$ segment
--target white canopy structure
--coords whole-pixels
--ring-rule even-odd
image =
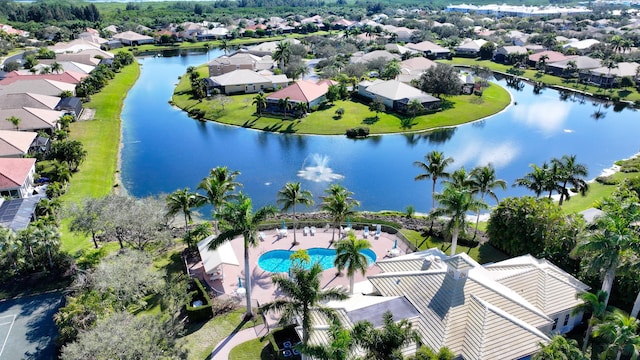
[[[229,242],[227,241],[214,250],[209,249],[208,246],[209,242],[213,239],[213,236],[209,236],[198,243],[198,248],[202,261],[205,272],[210,275],[217,275],[221,277],[222,273],[221,265],[225,264],[239,266],[238,260]]]

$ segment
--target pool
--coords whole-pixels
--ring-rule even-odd
[[[258,264],[261,269],[270,272],[288,272],[291,266],[290,256],[295,252],[288,250],[271,250],[261,255],[258,260]],[[319,263],[323,270],[329,269],[334,267],[334,262],[336,255],[336,250],[323,248],[311,248],[306,250],[311,259],[310,263],[304,267],[308,268],[315,263]],[[369,265],[374,264],[377,258],[375,252],[369,249],[365,249],[360,252],[367,257],[367,261]]]

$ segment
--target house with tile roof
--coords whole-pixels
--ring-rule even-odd
[[[57,127],[58,120],[64,115],[64,111],[58,111],[46,109],[23,107],[24,108],[6,109],[0,109],[0,119],[6,119],[14,116],[20,119],[19,130],[35,131],[42,130],[51,134]],[[16,130],[13,124],[7,121],[0,121],[0,130]]]
[[[448,58],[451,54],[450,50],[434,43],[429,41],[424,41],[419,43],[409,43],[405,45],[406,47],[423,53],[427,57],[431,59],[443,59]]]
[[[38,133],[34,132],[20,131],[0,130],[0,158],[19,158],[23,157],[28,153],[37,137]]]
[[[509,61],[510,55],[517,55],[526,56],[528,55],[528,51],[525,47],[521,46],[501,46],[496,49],[493,60],[497,62],[505,63]]]
[[[370,61],[376,60],[381,58],[388,62],[392,60],[399,60],[402,58],[397,54],[393,54],[388,51],[384,50],[376,50],[366,53],[360,51],[352,54],[350,61],[352,63],[366,63]]]
[[[267,104],[265,111],[272,113],[280,113],[284,111],[280,106],[280,100],[288,98],[292,104],[304,103],[307,109],[317,106],[326,99],[326,95],[330,86],[338,84],[330,80],[321,80],[317,82],[306,80],[299,80],[288,86],[273,93],[266,98]]]
[[[44,95],[33,93],[16,93],[14,94],[5,94],[0,96],[0,109],[12,109],[26,107],[54,110],[61,98],[54,96]]]
[[[406,302],[393,308],[406,315],[396,316],[395,320],[405,317],[411,321],[421,338],[422,343],[434,349],[446,346],[461,359],[492,360],[524,359],[539,351],[539,344],[549,342],[552,335],[571,331],[582,319],[582,314],[572,314],[572,310],[582,302],[576,295],[586,291],[589,287],[549,262],[526,255],[483,266],[464,253],[449,257],[439,249],[435,248],[398,257],[380,260],[376,264],[383,272],[367,277],[374,290],[368,294],[356,296],[364,309],[372,303],[363,299],[370,297],[379,297],[380,302],[393,297],[405,298]],[[310,338],[315,343],[326,342],[326,333],[314,325]],[[356,304],[347,310],[346,314],[359,310]],[[332,307],[341,309],[337,301]],[[371,307],[368,316],[375,316]],[[354,319],[345,319],[348,326]],[[313,319],[323,324],[317,315]],[[340,320],[345,321],[344,311]],[[411,307],[415,308],[417,314],[411,311]]]
[[[14,81],[7,84],[3,83],[5,81],[10,79],[6,78],[0,82],[0,96],[7,94],[24,93],[34,93],[52,96],[59,96],[64,91],[69,91],[73,94],[75,94],[75,83],[70,83],[46,79],[30,79],[26,78],[19,81]]]
[[[358,84],[358,95],[368,99],[373,100],[377,98],[381,100],[388,109],[402,113],[407,112],[408,104],[415,99],[421,102],[424,109],[433,110],[438,109],[441,105],[441,100],[420,90],[397,80],[382,80],[378,79],[374,81],[363,81]]]
[[[229,56],[222,56],[212,60],[208,63],[209,77],[218,76],[235,70],[246,69],[254,71],[269,70],[274,67],[274,61],[271,55],[258,56],[245,52],[237,52]]]
[[[35,168],[36,159],[32,158],[0,158],[0,196],[14,198],[24,198],[31,194],[34,182]]]
[[[284,75],[277,75],[267,76],[259,74],[251,70],[245,69],[239,69],[218,76],[210,77],[205,79],[209,90],[217,88],[224,94],[251,93],[256,93],[268,90],[274,90],[288,85],[289,79]]]
[[[456,56],[473,57],[477,57],[479,53],[481,47],[489,41],[482,39],[465,39],[462,43],[454,48]]]
[[[548,62],[546,67],[546,71],[556,76],[565,76],[568,74],[565,74],[567,67],[569,67],[571,63],[575,64],[577,71],[581,74],[587,74],[590,70],[602,67],[600,59],[596,59],[586,56],[578,56],[573,58],[555,62]]]
[[[124,31],[126,32],[119,33],[112,36],[112,39],[116,40],[120,42],[124,45],[135,46],[145,44],[151,44],[155,41],[153,37],[142,35],[132,31]]]
[[[419,79],[422,74],[428,69],[436,65],[437,64],[433,61],[421,56],[419,57],[414,57],[400,62],[400,73],[397,77],[397,80],[409,84],[413,80]]]
[[[547,64],[562,61],[573,59],[578,56],[567,56],[562,53],[554,51],[548,50],[549,51],[544,51],[536,53],[529,55],[528,60],[528,65],[534,67],[535,67],[542,57],[546,56],[547,58],[545,62]]]
[[[616,82],[619,82],[622,77],[627,77],[636,78],[637,70],[640,64],[636,62],[618,62],[614,67],[610,68],[606,66],[592,69],[580,73],[580,79],[589,83],[602,87],[614,87]]]

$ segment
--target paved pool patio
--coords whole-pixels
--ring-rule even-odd
[[[304,235],[302,228],[296,230],[296,238],[298,245],[292,245],[294,237],[293,229],[288,229],[287,237],[279,237],[276,229],[263,231],[265,236],[255,248],[250,248],[249,255],[251,283],[251,298],[261,304],[269,302],[281,295],[276,289],[271,281],[272,273],[261,269],[258,265],[258,258],[267,251],[279,249],[296,251],[300,249],[319,248],[333,248],[331,241],[333,234],[333,228],[317,228],[315,235]],[[246,286],[244,278],[244,259],[243,238],[239,237],[231,241],[231,246],[240,265],[222,264],[223,274],[222,279],[212,280],[205,272],[201,262],[192,265],[189,270],[192,275],[205,280],[216,294],[237,297],[244,305],[244,297],[241,290],[238,294],[239,279],[242,283],[242,287]],[[378,238],[374,237],[376,227],[373,223],[369,228],[369,234],[367,238],[371,244],[371,250],[375,252],[378,260],[387,258],[395,243],[400,255],[407,253],[408,249],[405,243],[393,234],[382,232]],[[321,288],[341,287],[348,291],[349,285],[349,277],[345,275],[337,276],[337,268],[330,268],[322,272]],[[380,273],[380,269],[374,264],[369,267],[364,276],[358,272],[355,277],[355,283],[366,280],[366,276]],[[364,238],[364,231],[360,229],[354,231],[358,239]],[[335,229],[335,239],[339,240],[339,229]]]

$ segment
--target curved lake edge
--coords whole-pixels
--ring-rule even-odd
[[[460,95],[455,98],[464,100],[458,105],[461,109],[448,109],[417,117],[416,118],[433,116],[437,119],[426,120],[431,121],[447,122],[446,124],[419,128],[415,130],[389,131],[376,131],[375,127],[360,123],[345,127],[343,126],[332,128],[326,133],[315,131],[294,131],[282,130],[278,127],[274,130],[267,130],[266,128],[277,126],[272,122],[281,124],[288,122],[290,127],[296,122],[301,123],[303,119],[282,119],[281,117],[257,116],[252,112],[249,118],[240,122],[225,121],[204,117],[198,119],[189,115],[189,109],[196,108],[210,110],[214,107],[195,106],[204,102],[183,97],[189,87],[186,73],[181,76],[173,91],[169,104],[183,111],[192,119],[196,121],[202,121],[235,127],[277,134],[328,136],[345,136],[346,129],[357,127],[369,127],[370,131],[369,137],[389,135],[397,135],[426,133],[485,120],[506,110],[513,102],[513,96],[506,88],[495,82],[490,82],[491,86],[484,90],[494,93],[500,102],[492,104],[492,108],[485,111],[479,116],[474,116],[475,112],[472,106],[476,104],[470,102],[476,95]],[[229,96],[237,99],[241,97],[247,99],[252,98],[256,94],[239,94]],[[399,114],[392,112],[384,113],[398,120],[402,120]],[[325,119],[333,119],[328,110],[322,110]],[[448,120],[444,121],[436,118],[446,118],[449,119],[458,118],[462,115],[463,121]],[[227,110],[221,110],[225,112],[224,117],[233,118]],[[447,116],[454,110],[458,110],[459,115]],[[245,125],[253,122],[249,127]],[[357,102],[348,100],[344,102]],[[203,68],[202,64],[197,68]],[[241,115],[235,118],[242,118]],[[317,111],[311,114],[319,113]],[[468,116],[465,120],[464,116]],[[274,119],[273,121],[267,119]]]

